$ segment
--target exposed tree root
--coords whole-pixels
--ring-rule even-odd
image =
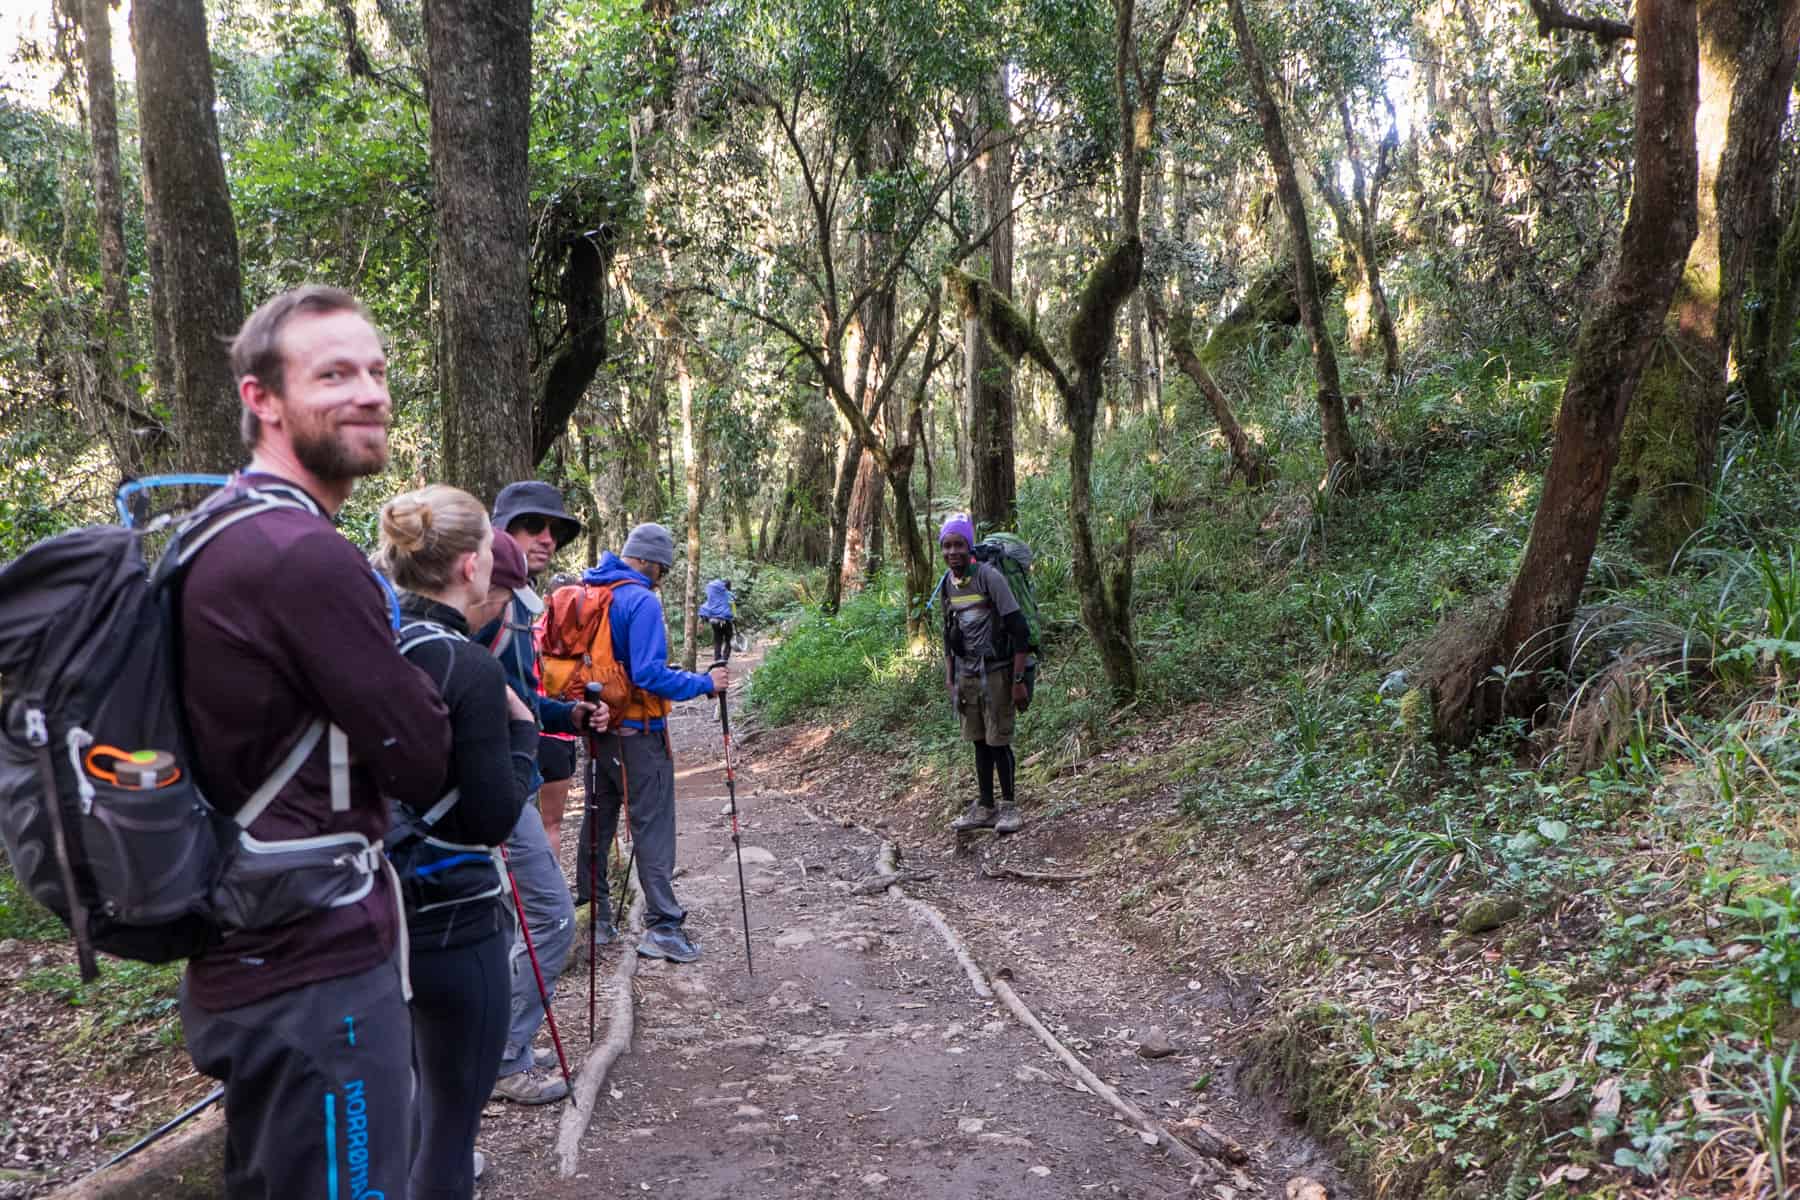
[[[1036,1035],[1093,1094],[1100,1097],[1135,1126],[1147,1142],[1164,1147],[1190,1163],[1206,1159],[1243,1161],[1242,1149],[1201,1129],[1189,1130],[1189,1141],[1177,1136],[1106,1085],[1049,1031],[1009,985],[1010,972],[1003,968],[990,981],[972,955],[963,939],[932,905],[909,896],[896,885],[890,884],[886,890],[936,929],[964,969],[979,997],[999,999],[1019,1022]],[[898,847],[891,841],[883,841],[878,864],[882,874],[898,875]]]
[[[579,1142],[591,1122],[599,1093],[612,1064],[628,1049],[633,1035],[635,998],[632,984],[637,965],[638,954],[628,950],[611,973],[615,991],[606,1039],[592,1050],[576,1076],[571,1095],[573,1103],[567,1106],[561,1118],[557,1141],[560,1175],[566,1179],[575,1175],[579,1162]],[[641,928],[644,900],[641,886],[634,886],[634,899],[622,929],[634,931]]]
[[[988,878],[1007,878],[1030,883],[1064,883],[1084,881],[1095,877],[1099,872],[1095,870],[1074,873],[1042,872],[1017,868],[1002,864],[998,865],[990,864],[984,859],[980,865],[981,873]]]

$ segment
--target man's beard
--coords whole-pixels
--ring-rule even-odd
[[[321,480],[337,480],[352,479],[379,473],[385,468],[388,457],[385,430],[379,448],[364,448],[348,446],[341,436],[342,427],[333,427],[318,431],[295,429],[290,434],[293,451],[300,464]]]

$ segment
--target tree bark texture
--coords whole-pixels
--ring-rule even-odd
[[[128,476],[153,470],[168,448],[168,429],[138,403],[137,389],[129,374],[136,364],[133,349],[115,82],[109,0],[78,0],[101,277],[101,306],[95,316],[96,403],[93,423],[103,431],[116,460]]]
[[[131,24],[136,63],[145,202],[156,244],[152,262],[153,314],[157,327],[159,397],[175,415],[176,465],[191,470],[227,472],[245,459],[238,431],[240,406],[224,345],[243,322],[244,310],[237,238],[220,150],[214,107],[215,96],[203,0],[136,0],[131,9]]]
[[[965,376],[970,515],[978,531],[1016,528],[1017,519],[1014,445],[1015,401],[1010,363],[987,342],[976,319],[964,319]],[[992,230],[987,246],[987,282],[999,295],[1011,299],[1013,289],[1014,249],[1012,142],[1004,70],[997,72],[980,111],[988,114],[984,153],[971,172],[983,227]]]
[[[817,565],[827,562],[831,547],[832,483],[831,457],[833,432],[829,403],[809,396],[804,403],[803,418],[790,446],[790,459],[794,464],[784,492],[781,515],[774,538],[772,555],[782,560]],[[765,543],[765,555],[771,552]]]
[[[1278,195],[1292,235],[1297,298],[1301,319],[1307,329],[1312,349],[1327,471],[1329,477],[1347,479],[1355,472],[1357,454],[1344,407],[1338,365],[1324,317],[1307,214],[1291,152],[1261,54],[1248,23],[1243,0],[1230,0],[1229,7],[1233,29],[1255,102],[1265,148],[1275,172]]]
[[[1717,446],[1727,392],[1727,357],[1737,330],[1751,254],[1772,218],[1778,142],[1800,47],[1800,0],[1703,0],[1699,5],[1698,228],[1657,350],[1641,382],[1623,433],[1615,496],[1630,506],[1636,540],[1649,561],[1666,565],[1704,519],[1716,470]]]
[[[1581,329],[1563,397],[1550,463],[1528,542],[1497,625],[1472,654],[1453,659],[1432,673],[1434,712],[1439,735],[1458,742],[1505,715],[1531,715],[1547,693],[1549,671],[1567,662],[1568,626],[1579,602],[1601,526],[1624,419],[1660,331],[1695,236],[1697,160],[1694,135],[1698,92],[1696,17],[1694,0],[1639,0],[1636,9],[1637,62],[1634,187],[1616,266]]]
[[[431,153],[436,193],[439,286],[444,328],[442,391],[444,477],[488,503],[506,483],[530,477],[535,460],[529,370],[529,255],[527,205],[527,152],[530,94],[530,0],[427,0],[425,30],[430,72]]]

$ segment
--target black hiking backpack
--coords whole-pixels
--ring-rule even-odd
[[[0,571],[0,841],[23,889],[72,929],[84,981],[98,974],[94,950],[141,961],[167,962],[195,955],[232,929],[269,927],[369,892],[380,857],[360,835],[260,843],[246,831],[322,742],[348,775],[344,735],[321,720],[298,732],[279,767],[235,815],[218,813],[203,797],[180,694],[178,633],[180,581],[193,558],[219,531],[274,508],[319,509],[299,488],[276,486],[227,491],[175,525],[153,567],[145,556],[146,530],[110,525],[82,528],[39,543]]]

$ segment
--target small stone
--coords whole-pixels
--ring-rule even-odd
[[[958,1132],[967,1135],[981,1134],[985,1126],[985,1120],[977,1118],[963,1118],[958,1121]]]
[[[1005,1022],[998,1020],[995,1020],[984,1023],[981,1028],[981,1032],[985,1035],[992,1036],[1003,1033],[1006,1027]]]
[[[1021,1066],[1015,1070],[1014,1075],[1015,1080],[1020,1083],[1051,1082],[1051,1075],[1039,1068],[1031,1066]]]
[[[942,1040],[949,1041],[961,1036],[965,1031],[965,1027],[960,1023],[953,1023],[946,1027],[941,1036]]]
[[[649,1128],[635,1128],[628,1131],[626,1136],[630,1139],[639,1140],[646,1140],[656,1136],[656,1130]]]
[[[727,1132],[734,1135],[753,1136],[761,1136],[775,1133],[775,1127],[772,1123],[766,1122],[749,1121],[732,1125]]]
[[[733,1114],[734,1117],[743,1118],[754,1118],[766,1115],[764,1109],[752,1104],[745,1103],[739,1105]]]
[[[792,1083],[796,1077],[791,1074],[768,1074],[764,1076],[764,1082],[773,1085],[783,1085]]]
[[[17,952],[21,943],[15,938],[7,938],[0,941],[0,955],[9,955]]]
[[[1151,1027],[1140,1040],[1136,1051],[1139,1057],[1147,1059],[1160,1059],[1174,1054],[1176,1049],[1165,1030],[1160,1027]]]
[[[779,948],[797,948],[808,944],[816,940],[817,935],[809,929],[797,928],[783,933],[776,938],[774,944]]]
[[[1297,1176],[1288,1180],[1285,1187],[1285,1200],[1329,1200],[1329,1193],[1325,1186],[1317,1181],[1305,1176]]]
[[[1456,930],[1465,935],[1471,935],[1492,930],[1519,916],[1522,911],[1522,904],[1514,897],[1483,897],[1475,900],[1464,910],[1457,922]]]
[[[1042,1178],[1048,1177],[1051,1173],[1049,1166],[1041,1165],[1034,1165],[1028,1169],[1028,1173],[1034,1176]]]
[[[985,1145],[1002,1147],[1023,1150],[1029,1150],[1033,1148],[1032,1142],[1023,1136],[995,1133],[983,1133],[978,1135],[978,1141]]]
[[[871,1187],[877,1187],[888,1182],[888,1177],[878,1172],[871,1172],[862,1176],[861,1181],[864,1185]]]

